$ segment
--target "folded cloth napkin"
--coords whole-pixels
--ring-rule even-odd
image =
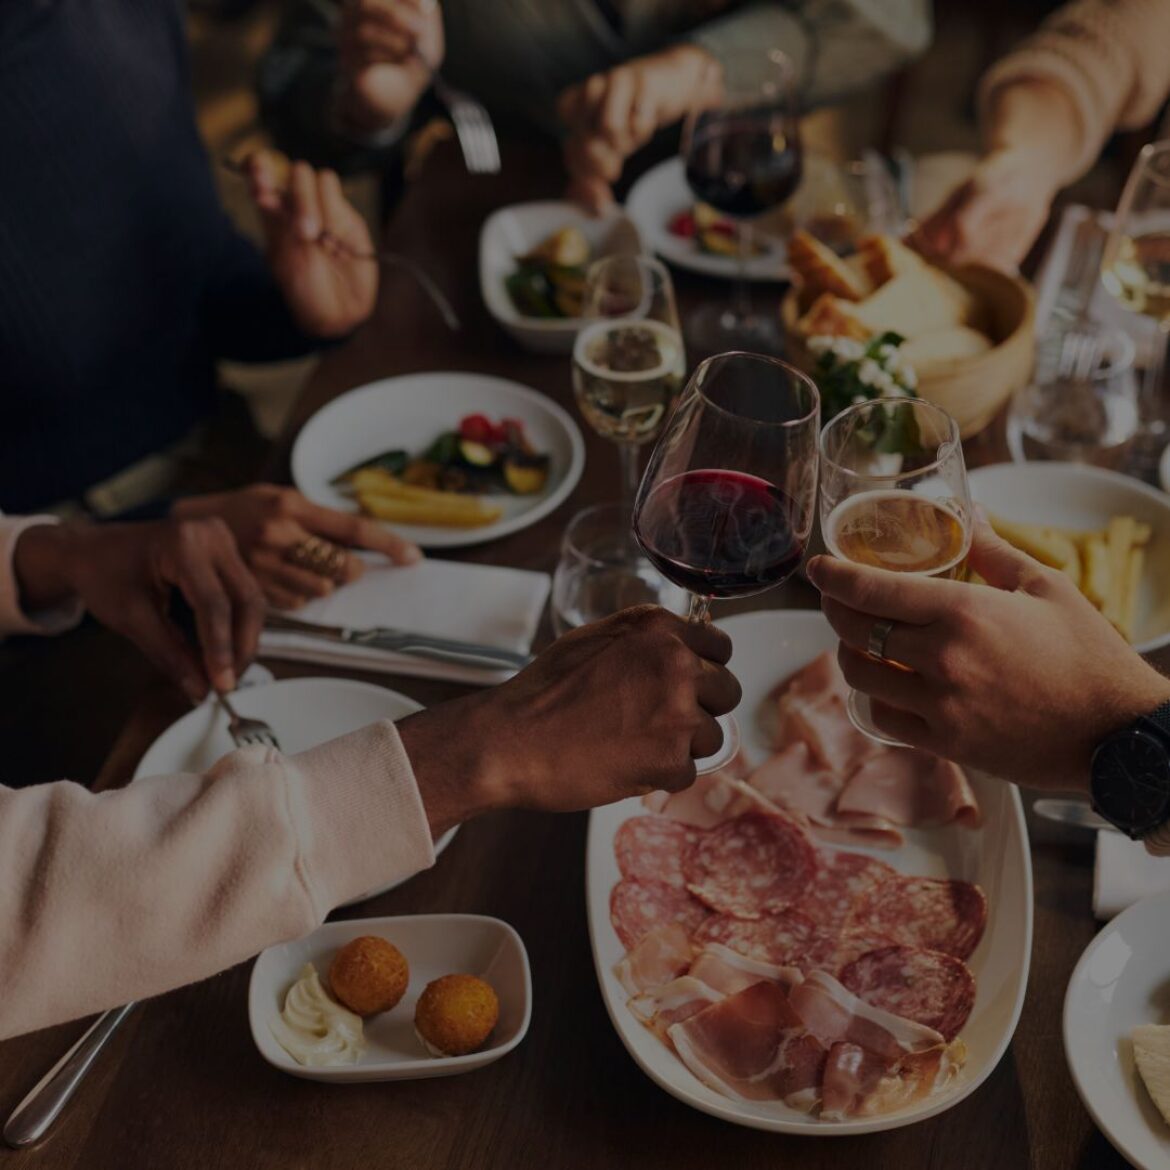
[[[1102,831],[1097,834],[1093,895],[1094,916],[1099,920],[1108,921],[1135,902],[1152,893],[1170,890],[1170,858],[1150,856],[1142,842],[1131,840],[1119,832]]]
[[[407,567],[370,564],[360,579],[335,591],[330,597],[311,601],[292,615],[301,620],[358,629],[382,626],[447,637],[528,653],[551,585],[549,575],[524,570],[432,559]],[[265,630],[259,643],[262,656],[486,685],[506,680],[512,671],[447,662],[362,646],[353,646],[291,631]]]

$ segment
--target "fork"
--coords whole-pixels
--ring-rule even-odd
[[[270,726],[263,721],[242,716],[234,709],[228,699],[223,694],[217,694],[215,698],[229,718],[228,732],[237,747],[258,746],[266,746],[279,750],[279,744]]]
[[[450,85],[416,47],[412,55],[427,69],[434,93],[450,115],[468,172],[472,174],[496,174],[501,168],[498,141],[490,116],[484,106],[469,94]]]

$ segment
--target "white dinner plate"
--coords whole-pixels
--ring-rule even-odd
[[[1114,515],[1131,515],[1151,526],[1152,536],[1146,552],[1134,626],[1134,647],[1143,654],[1170,644],[1170,591],[1165,587],[1170,578],[1170,497],[1132,478],[1107,470],[1079,464],[1055,462],[999,463],[977,469],[969,474],[972,497],[990,512],[1010,521],[1086,530],[1103,529]]]
[[[1146,897],[1123,911],[1094,938],[1076,965],[1065,995],[1063,1021],[1064,1047],[1075,1086],[1089,1113],[1111,1143],[1140,1170],[1163,1170],[1170,1165],[1170,1131],[1139,1079],[1128,1034],[1139,1024],[1170,1024],[1170,952],[1165,944],[1170,932],[1170,891]]]
[[[584,323],[581,318],[542,318],[523,315],[513,303],[505,287],[505,281],[517,268],[517,257],[533,250],[552,234],[568,226],[578,226],[589,244],[591,260],[615,254],[636,254],[642,250],[639,233],[627,215],[619,207],[601,216],[592,216],[577,204],[560,200],[521,203],[500,208],[486,219],[481,229],[479,243],[479,270],[481,294],[488,311],[507,332],[526,348],[536,352],[570,355],[578,331]]]
[[[354,680],[323,677],[290,679],[247,687],[231,695],[232,704],[241,715],[268,722],[283,751],[290,754],[301,752],[384,718],[399,720],[422,709],[419,703],[393,690]],[[177,720],[157,738],[141,759],[133,778],[180,772],[203,772],[235,748],[228,731],[228,718],[218,705],[209,699]],[[458,828],[449,829],[435,844],[436,856],[448,846]],[[353,900],[361,901],[401,885],[404,879]]]
[[[249,1021],[254,1042],[265,1060],[278,1069],[300,1078],[333,1082],[366,1082],[431,1078],[469,1072],[494,1062],[520,1044],[530,1024],[532,993],[528,956],[519,934],[505,922],[491,917],[457,913],[360,919],[327,923],[303,938],[268,948],[255,960],[249,986]],[[326,986],[329,966],[338,948],[363,934],[388,938],[402,953],[410,969],[410,984],[402,1000],[390,1011],[365,1019],[363,1031],[367,1047],[356,1064],[334,1067],[301,1066],[277,1043],[270,1026],[281,1010],[286,992],[307,962],[312,962]],[[429,982],[451,973],[472,974],[490,983],[499,1001],[499,1019],[485,1049],[458,1057],[430,1057],[413,1031],[415,1004]]]
[[[596,971],[611,1021],[635,1062],[663,1089],[696,1109],[741,1125],[771,1131],[817,1136],[869,1133],[904,1126],[939,1114],[965,1099],[990,1075],[1009,1045],[1022,1007],[1030,958],[1032,927],[1032,882],[1029,852],[1021,802],[1014,786],[974,772],[969,778],[983,814],[983,828],[975,830],[954,826],[931,830],[906,830],[904,846],[896,850],[854,849],[877,856],[909,874],[963,879],[978,883],[987,894],[989,909],[985,934],[968,963],[978,985],[975,1005],[961,1035],[968,1047],[968,1060],[951,1085],[906,1110],[876,1117],[830,1122],[817,1120],[777,1102],[736,1101],[705,1086],[629,1011],[626,994],[613,970],[626,951],[612,927],[609,912],[610,892],[621,876],[613,853],[613,838],[623,821],[646,812],[636,798],[591,813],[587,850],[587,906]],[[747,754],[754,764],[770,755],[756,712],[775,684],[825,650],[836,648],[837,639],[821,613],[761,611],[731,617],[716,624],[731,636],[734,648],[730,666],[744,687],[737,716]]]
[[[462,417],[479,412],[496,421],[511,417],[522,421],[534,449],[550,456],[550,470],[545,490],[531,496],[495,495],[488,498],[503,509],[502,519],[490,525],[466,529],[404,524],[393,527],[426,548],[460,547],[486,542],[528,527],[558,507],[574,489],[584,468],[584,441],[570,415],[548,397],[511,380],[466,372],[434,372],[387,378],[350,391],[327,405],[307,422],[294,443],[291,459],[293,482],[312,502],[348,511],[354,511],[354,502],[329,482],[350,467],[390,449],[402,449],[413,455],[424,451],[441,432],[456,430]]]
[[[694,241],[677,236],[669,231],[669,222],[676,213],[692,208],[696,200],[686,182],[683,159],[674,157],[659,164],[642,175],[631,189],[626,201],[626,209],[645,247],[677,267],[710,276],[732,279],[739,273],[738,258],[715,255],[702,251]],[[759,232],[755,240],[767,250],[749,260],[745,274],[751,281],[783,281],[789,278],[786,246],[776,238]]]

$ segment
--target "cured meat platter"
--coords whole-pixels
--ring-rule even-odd
[[[760,611],[721,621],[735,647],[731,664],[745,692],[736,716],[744,746],[736,783],[706,779],[682,797],[625,801],[591,813],[587,858],[587,902],[595,967],[610,1019],[634,1060],[662,1088],[697,1109],[745,1126],[807,1135],[857,1134],[899,1127],[939,1114],[972,1093],[991,1072],[1010,1043],[1023,1001],[1031,946],[1033,886],[1021,801],[1013,786],[899,750],[887,756],[825,713],[841,699],[813,693],[834,669],[835,636],[819,612]]]

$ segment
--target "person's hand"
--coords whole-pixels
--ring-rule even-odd
[[[295,609],[313,598],[327,596],[336,586],[356,580],[364,571],[364,562],[350,550],[363,549],[380,553],[397,565],[417,563],[422,554],[415,545],[374,520],[311,503],[294,488],[259,483],[239,490],[187,498],[174,503],[171,515],[177,517],[217,517],[227,525],[269,601],[279,609]]]
[[[378,264],[369,257],[375,248],[364,220],[343,194],[339,177],[333,170],[316,171],[302,160],[285,167],[274,152],[253,152],[244,162],[250,191],[263,220],[269,265],[297,323],[307,334],[326,339],[345,335],[367,319],[374,308],[379,278]]]
[[[975,262],[1014,272],[1031,247],[1047,219],[1058,184],[1030,152],[1020,149],[1003,149],[983,157],[973,174],[953,191],[938,210],[931,214],[912,235],[909,242],[926,256],[952,264]]]
[[[1170,682],[1146,664],[1064,575],[1044,567],[1002,541],[984,524],[976,532],[968,564],[988,582],[987,586],[873,569],[822,555],[809,562],[808,577],[822,593],[822,610],[841,639],[838,659],[849,685],[870,696],[874,725],[896,739],[1027,786],[1069,790],[1087,787],[1092,751],[1105,735],[1148,713],[1170,697]],[[886,643],[885,656],[905,669],[872,659],[865,653],[871,629],[880,618],[894,622]]]
[[[14,569],[23,609],[30,612],[78,601],[100,622],[132,641],[196,703],[206,695],[209,684],[223,694],[234,689],[238,676],[254,656],[266,608],[262,592],[241,558],[229,528],[217,518],[146,523],[37,525],[22,532],[14,552]],[[182,594],[193,612],[199,645],[194,648],[167,614],[172,589]]]
[[[647,606],[631,609],[562,637],[512,680],[498,687],[412,716],[398,726],[416,774],[433,831],[440,832],[475,813],[501,807],[526,807],[554,811],[577,811],[658,789],[676,791],[695,780],[695,759],[716,752],[722,744],[722,731],[714,718],[738,704],[741,687],[725,666],[732,650],[728,636],[710,626],[692,625],[662,609]]]
[[[596,212],[613,203],[612,186],[620,177],[626,159],[649,140],[657,130],[678,120],[689,110],[713,103],[722,92],[722,69],[713,57],[696,46],[680,45],[626,62],[563,91],[557,102],[558,115],[569,133],[563,148],[570,196]]]
[[[445,52],[442,16],[437,0],[345,0],[339,29],[338,52],[341,82],[340,111],[345,121],[360,133],[375,133],[409,112],[429,85],[432,72],[440,68]]]

